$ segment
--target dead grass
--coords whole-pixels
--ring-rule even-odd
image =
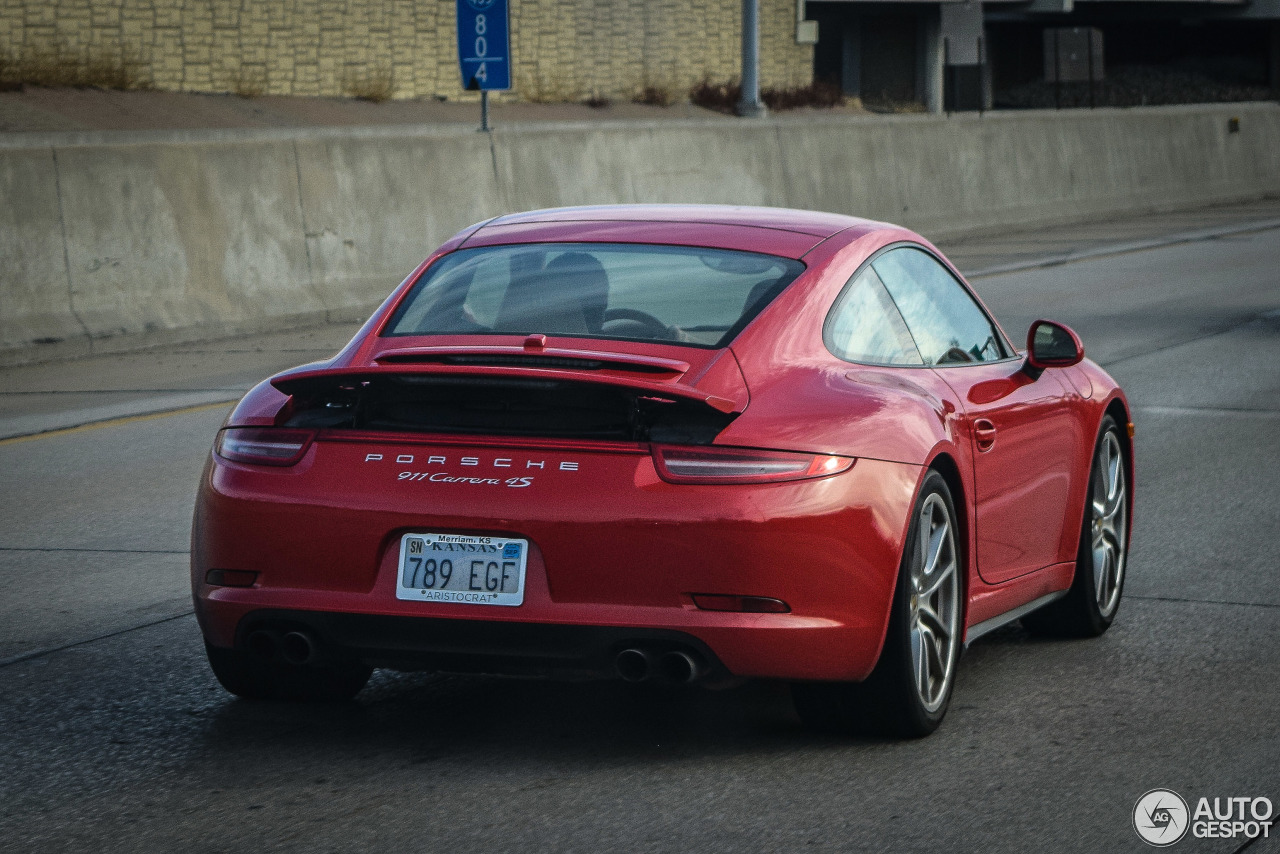
[[[265,66],[253,65],[241,65],[236,71],[230,87],[232,92],[236,95],[243,98],[255,98],[264,95],[268,88],[268,74]]]
[[[879,99],[869,98],[864,101],[865,109],[869,112],[884,114],[902,114],[923,113],[927,111],[923,103],[916,101],[895,100],[885,97]]]
[[[804,86],[785,88],[761,88],[761,99],[770,110],[781,111],[802,108],[827,108],[845,105],[845,99],[839,87],[830,83],[820,81]],[[690,93],[690,100],[698,106],[734,115],[741,94],[741,84],[737,81],[718,83],[705,80],[693,87]]]
[[[675,94],[667,87],[649,84],[644,84],[633,99],[634,103],[665,107],[672,105],[677,99]]]
[[[75,51],[64,43],[27,48],[16,56],[10,54],[0,59],[0,88],[16,89],[26,85],[54,88],[95,88],[117,90],[134,90],[151,88],[147,65],[139,59],[135,52],[122,46],[92,46]]]
[[[817,81],[806,86],[774,89],[768,88],[762,90],[761,98],[770,109],[779,111],[802,108],[829,108],[844,105],[845,99],[842,91],[839,86],[825,81]]]
[[[560,77],[544,75],[540,69],[531,75],[525,74],[519,77],[516,88],[521,99],[534,103],[544,104],[577,102],[583,99],[582,92],[572,83]]]
[[[349,96],[375,103],[381,103],[391,99],[395,92],[394,70],[389,63],[377,63],[361,71],[351,71],[345,80],[344,89]]]
[[[13,69],[13,62],[10,56],[6,54],[0,54],[0,91],[20,91],[23,85],[21,81],[16,78]]]
[[[716,83],[705,79],[690,89],[690,101],[697,106],[729,114],[734,114],[736,105],[741,95],[741,85],[735,81]]]

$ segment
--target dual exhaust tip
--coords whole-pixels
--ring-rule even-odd
[[[696,656],[682,650],[674,650],[659,654],[642,648],[627,648],[618,653],[615,659],[615,667],[619,676],[625,681],[638,683],[653,678],[677,684],[690,684],[702,680],[707,674],[707,668]]]
[[[298,630],[283,632],[264,630],[256,630],[247,637],[248,650],[259,658],[270,660],[279,657],[289,664],[299,666],[318,663],[319,655],[319,647],[317,641],[310,632]]]

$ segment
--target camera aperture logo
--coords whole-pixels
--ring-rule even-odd
[[[1177,793],[1166,789],[1153,789],[1145,794],[1137,801],[1133,813],[1133,827],[1143,841],[1155,847],[1166,847],[1175,844],[1185,836],[1189,826],[1187,804]]]
[[[1273,822],[1274,806],[1268,797],[1229,797],[1199,798],[1194,813],[1189,809],[1187,803],[1179,794],[1167,789],[1153,789],[1142,796],[1135,805],[1132,818],[1133,827],[1143,841],[1155,847],[1168,847],[1178,842],[1189,832],[1197,839],[1210,838],[1234,839],[1240,836],[1252,839],[1269,837]]]

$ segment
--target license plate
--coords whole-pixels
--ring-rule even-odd
[[[402,600],[440,602],[473,605],[519,606],[523,602],[528,542],[524,539],[432,533],[410,533],[402,536],[396,596]]]

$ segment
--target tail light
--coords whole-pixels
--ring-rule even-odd
[[[302,458],[314,437],[314,431],[263,427],[224,428],[218,435],[215,445],[215,452],[225,459],[236,462],[277,466],[292,466]]]
[[[706,484],[742,484],[780,482],[829,476],[846,471],[855,463],[853,458],[838,456],[732,448],[701,447],[697,448],[656,446],[653,451],[656,469],[661,479],[673,483]]]

